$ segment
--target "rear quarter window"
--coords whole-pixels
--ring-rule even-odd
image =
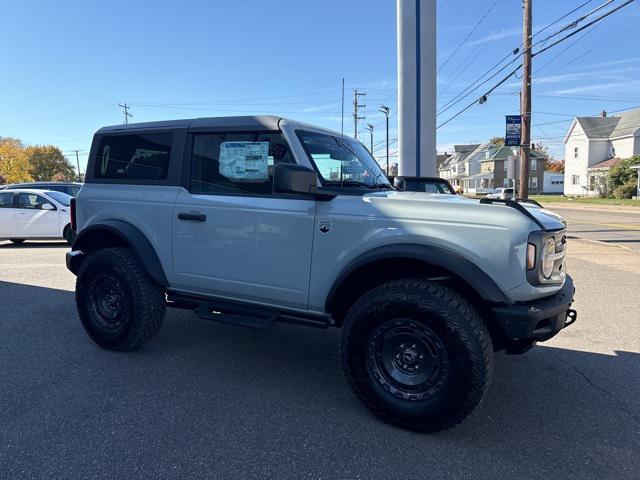
[[[166,180],[167,176],[173,138],[173,133],[164,132],[160,133],[135,134],[103,136],[100,141],[94,167],[94,177],[98,179],[119,180],[128,180],[134,183],[139,180],[154,181]]]

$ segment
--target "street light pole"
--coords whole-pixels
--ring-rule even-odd
[[[370,153],[373,157],[373,135],[374,125],[373,125],[369,123],[366,128],[369,130],[370,134]]]
[[[389,166],[389,115],[390,107],[383,105],[381,105],[379,111],[385,114],[386,124],[386,175],[390,175]]]

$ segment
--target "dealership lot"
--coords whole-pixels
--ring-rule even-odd
[[[484,405],[460,427],[435,435],[420,435],[384,425],[356,401],[342,375],[338,353],[339,331],[279,325],[263,330],[247,330],[197,319],[188,311],[170,311],[159,335],[136,352],[117,353],[101,350],[84,335],[75,311],[73,291],[75,278],[64,267],[64,243],[33,242],[18,247],[0,241],[0,471],[4,478],[113,478],[119,476],[241,478],[424,478],[637,478],[640,474],[640,312],[637,297],[640,285],[640,255],[631,249],[576,239],[569,245],[569,267],[578,288],[575,307],[579,311],[578,323],[520,358],[498,354],[494,381]]]

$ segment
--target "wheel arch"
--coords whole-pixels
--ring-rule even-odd
[[[72,251],[80,251],[87,253],[103,248],[122,246],[131,248],[135,253],[147,272],[157,284],[168,287],[168,282],[162,265],[154,248],[144,233],[129,223],[119,220],[105,220],[88,227],[79,232],[72,246]],[[78,271],[81,262],[74,266],[74,274]]]
[[[339,326],[350,305],[364,292],[380,284],[393,279],[410,276],[427,276],[433,279],[454,282],[457,287],[465,290],[476,304],[505,302],[507,298],[491,277],[471,261],[456,253],[441,247],[411,244],[399,244],[379,247],[360,255],[348,264],[338,276],[329,292],[325,304],[325,311],[331,315]]]

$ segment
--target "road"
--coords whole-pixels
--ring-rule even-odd
[[[338,353],[339,331],[277,325],[257,332],[200,320],[186,311],[170,311],[158,336],[136,352],[118,353],[101,350],[85,336],[76,314],[73,295],[74,277],[64,269],[64,244],[30,243],[17,247],[0,241],[0,477],[5,478],[278,478],[363,478],[446,478],[573,479],[640,478],[640,324],[639,320],[640,254],[616,246],[571,240],[569,266],[578,289],[575,306],[579,313],[576,324],[522,356],[497,355],[494,382],[482,407],[459,427],[434,435],[422,435],[397,429],[379,421],[358,403],[342,375]]]
[[[576,207],[568,207],[563,204],[547,204],[546,207],[564,216],[569,222],[568,232],[570,236],[626,247],[640,253],[640,208],[610,207],[612,208],[590,206]]]

